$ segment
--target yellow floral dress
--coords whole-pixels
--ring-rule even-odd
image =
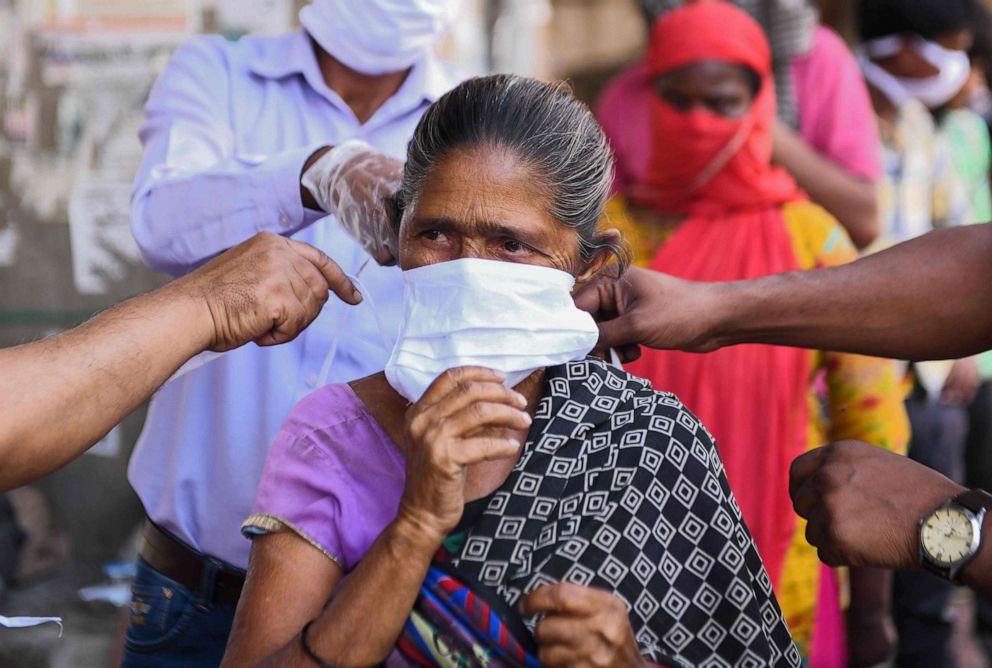
[[[895,362],[878,358],[832,352],[810,351],[812,360],[808,399],[810,420],[808,427],[807,450],[835,440],[855,438],[904,455],[908,446],[910,431],[904,405],[905,391]],[[800,519],[797,523],[780,578],[774,587],[784,615],[803,656],[810,654],[820,584],[821,565],[814,548],[805,541],[805,521]],[[823,209],[812,203],[800,201],[784,205],[782,213],[799,267],[804,270],[840,265],[857,259],[857,252],[843,228]],[[619,229],[630,246],[637,266],[647,266],[673,231],[647,224],[638,224],[627,212],[626,202],[619,196],[608,203],[603,225]]]

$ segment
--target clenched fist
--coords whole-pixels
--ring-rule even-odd
[[[898,569],[919,568],[918,523],[921,518],[964,489],[937,472],[907,458],[859,441],[839,441],[809,452],[795,459],[790,472],[790,493],[796,513],[808,520],[806,538],[817,549],[820,558],[825,564]]]

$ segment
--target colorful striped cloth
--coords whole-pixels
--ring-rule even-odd
[[[413,609],[397,645],[397,650],[413,665],[429,667],[459,667],[490,666],[494,668],[539,668],[540,664],[535,655],[527,651],[524,645],[490,604],[459,579],[445,572],[435,565],[429,569]]]

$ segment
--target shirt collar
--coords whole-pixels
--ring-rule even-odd
[[[275,44],[271,48],[258,51],[250,58],[249,67],[253,73],[264,78],[278,79],[297,74],[308,74],[319,75],[319,69],[313,47],[309,35],[302,29]],[[400,98],[414,97],[432,103],[451,88],[454,82],[447,69],[437,55],[432,52],[427,54],[416,63],[401,87],[393,97]]]
[[[296,74],[304,74],[308,68],[317,68],[316,58],[308,36],[304,31],[300,30],[272,43],[270,48],[260,49],[252,56],[249,62],[249,68],[255,74],[264,78],[277,79]]]
[[[447,71],[444,63],[433,53],[429,53],[415,64],[403,84],[397,92],[396,96],[419,96],[422,100],[432,103],[452,88],[455,82]]]

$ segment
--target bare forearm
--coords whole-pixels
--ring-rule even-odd
[[[352,283],[328,257],[310,245],[262,232],[211,261],[198,270],[155,291],[112,308],[79,327],[54,337],[0,352],[0,489],[20,484],[55,469],[82,453],[159,387],[188,359],[205,349],[227,351],[254,340],[260,345],[274,345],[291,340],[318,315],[331,290],[349,304],[361,299]]]
[[[341,667],[378,665],[385,660],[393,648],[412,609],[432,558],[441,543],[419,532],[414,526],[398,520],[384,531],[358,565],[346,578],[328,606],[308,631],[309,646],[324,660]],[[265,665],[310,667],[313,663],[305,656],[298,642],[291,642]]]
[[[788,274],[712,286],[719,304],[715,339],[721,344],[755,342],[825,349],[905,359],[959,358],[992,348],[992,225],[985,224],[938,231],[841,267]]]
[[[102,313],[76,329],[43,340],[0,351],[0,483],[0,489],[13,487],[61,467],[93,444],[157,389],[178,367],[209,344],[212,324],[206,304],[184,296],[181,284],[171,284],[152,293],[129,300]]]
[[[851,567],[849,572],[850,582],[850,603],[847,613],[847,623],[849,630],[866,629],[876,632],[891,612],[892,571],[865,567]]]
[[[889,611],[891,604],[891,571],[881,569],[858,567],[851,567],[850,572],[850,580],[851,600],[849,612],[863,616],[876,614]]]
[[[775,158],[793,177],[810,198],[831,213],[848,232],[857,247],[863,248],[876,239],[880,229],[878,217],[876,188],[874,184],[859,178],[820,154],[796,134],[783,132],[776,135],[777,148]]]

